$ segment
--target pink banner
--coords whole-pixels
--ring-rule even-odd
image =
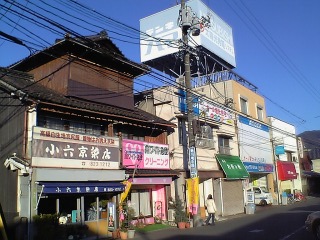
[[[122,163],[126,168],[149,169],[170,169],[169,158],[169,150],[168,145],[160,144],[150,143],[139,141],[124,139],[122,142]]]
[[[158,185],[157,187],[156,185],[154,190],[153,188],[153,192],[154,210],[154,216],[160,220],[166,220],[166,216],[165,212],[166,208],[166,202],[165,187],[163,186]]]

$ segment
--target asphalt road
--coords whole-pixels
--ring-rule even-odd
[[[175,239],[188,240],[207,240],[211,239],[220,240],[306,240],[313,239],[313,236],[305,230],[304,223],[308,214],[314,211],[320,211],[320,198],[316,197],[308,197],[308,200],[303,202],[298,202],[291,205],[281,206],[275,206],[257,207],[255,214],[241,214],[229,217],[221,221],[217,222],[215,226],[206,226],[181,230],[176,228],[161,230],[153,232],[143,233],[136,234],[135,240],[171,240]]]

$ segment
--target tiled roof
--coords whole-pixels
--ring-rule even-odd
[[[67,37],[61,40],[57,40],[55,44],[10,66],[10,68],[19,71],[28,72],[38,67],[63,56],[68,55],[72,55],[112,69],[119,69],[121,66],[121,70],[133,78],[144,74],[151,70],[147,65],[141,64],[131,61],[124,56],[113,42],[105,34],[99,34],[97,35],[80,38],[73,38]]]
[[[65,96],[35,82],[30,74],[23,73],[4,68],[0,68],[0,89],[5,89],[8,93],[16,95],[22,99],[37,102],[38,104],[51,105],[57,105],[63,108],[71,108],[76,111],[89,111],[98,114],[102,114],[118,120],[143,123],[148,124],[165,126],[170,127],[175,127],[175,125],[163,119],[141,110],[137,108],[132,109],[121,108],[109,105],[98,103],[85,101],[80,99],[70,98]]]

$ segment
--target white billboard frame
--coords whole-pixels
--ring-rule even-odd
[[[181,8],[180,4],[144,18],[140,20],[140,52],[141,62],[145,62],[179,52],[179,40],[182,40],[182,33],[178,21],[180,8]],[[234,44],[233,39],[232,28],[200,0],[191,0],[186,3],[192,10],[198,18],[210,16],[210,23],[208,27],[202,28],[199,36],[193,36],[193,42],[189,41],[190,47],[201,46],[222,59],[234,67],[236,67]]]

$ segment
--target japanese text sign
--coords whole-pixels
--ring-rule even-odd
[[[150,143],[139,141],[124,139],[122,142],[123,167],[124,166],[127,168],[150,169],[170,169],[169,158],[169,149],[168,145],[160,144]]]

